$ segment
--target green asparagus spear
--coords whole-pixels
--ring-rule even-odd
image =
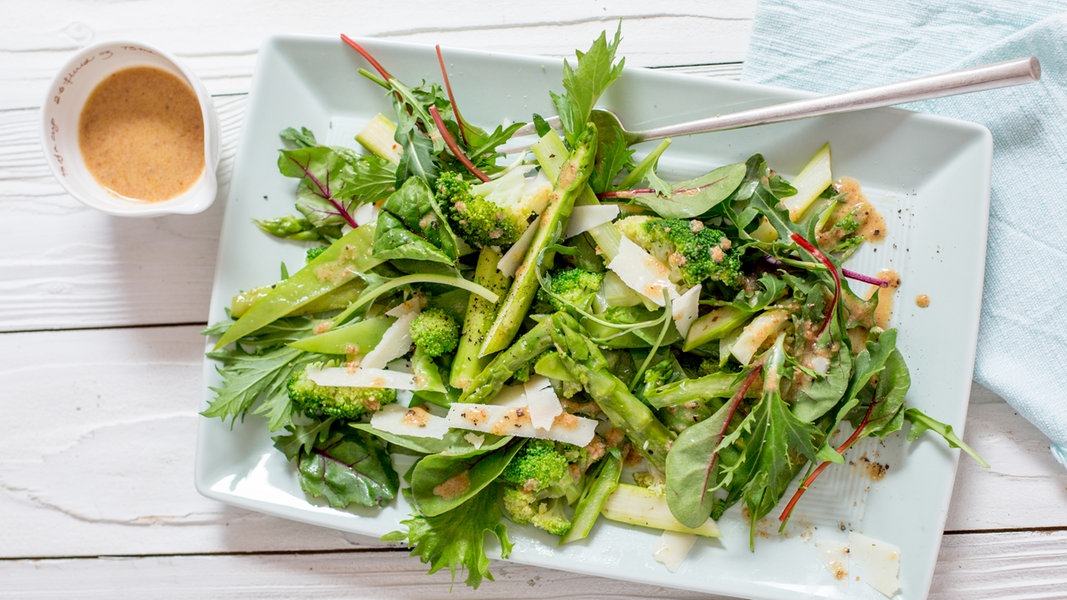
[[[463,332],[452,363],[450,375],[450,384],[457,389],[466,389],[475,375],[482,371],[489,361],[489,357],[480,356],[479,350],[496,312],[494,305],[478,295],[470,294],[463,325]],[[499,294],[505,294],[511,279],[496,269],[502,253],[498,250],[487,246],[480,251],[474,274],[474,281]]]
[[[631,393],[626,385],[611,372],[606,359],[598,348],[581,330],[580,324],[566,313],[557,313],[540,325],[550,322],[554,325],[551,329],[552,340],[564,364],[583,386],[614,426],[626,432],[629,439],[642,454],[658,469],[664,470],[667,453],[674,439],[672,432],[658,420],[649,407]]]
[[[557,177],[564,161],[566,160],[566,148],[562,140],[554,131],[550,131],[530,148],[545,175],[551,178]],[[593,228],[588,233],[596,245],[605,264],[617,255],[621,235],[613,223],[604,223]],[[575,202],[575,206],[586,205],[595,205],[601,203],[588,183],[580,192]]]
[[[590,124],[561,168],[547,206],[538,221],[536,234],[516,272],[515,278],[507,294],[500,305],[493,323],[481,348],[480,354],[484,356],[503,350],[517,334],[524,318],[536,295],[538,284],[537,270],[543,251],[560,240],[578,195],[587,187],[586,183],[592,170],[596,152],[596,127]]]
[[[552,329],[554,325],[551,318],[546,318],[524,334],[505,350],[496,355],[484,369],[471,379],[463,394],[459,397],[459,402],[476,403],[488,403],[500,390],[506,381],[512,377],[521,367],[531,363],[545,351],[552,347]]]

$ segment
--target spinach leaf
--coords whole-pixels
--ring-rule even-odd
[[[746,165],[741,162],[720,167],[702,176],[673,184],[667,193],[639,194],[634,197],[634,201],[655,211],[661,218],[694,218],[706,214],[719,204],[731,196],[741,183],[746,173]]]
[[[421,514],[430,517],[448,512],[470,499],[495,480],[526,440],[520,440],[499,452],[495,452],[512,438],[502,438],[495,444],[484,445],[476,450],[459,454],[435,454],[424,457],[413,468],[411,474],[412,501]]]
[[[428,261],[452,265],[459,255],[458,242],[425,180],[413,177],[409,179],[385,201],[379,214],[372,249],[373,256],[382,260],[403,259]]]
[[[325,498],[332,507],[344,508],[353,504],[368,507],[381,506],[395,498],[399,485],[399,478],[392,468],[389,454],[373,436],[352,429],[333,431],[327,423],[307,430],[299,426],[290,428],[290,434],[275,438],[275,446],[297,465],[301,487],[309,496]]]

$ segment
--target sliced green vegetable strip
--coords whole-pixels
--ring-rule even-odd
[[[576,504],[571,528],[559,543],[564,544],[583,539],[588,536],[609,496],[618,488],[622,467],[622,461],[621,456],[617,450],[613,450],[600,461],[598,471],[594,475]]]
[[[265,326],[341,286],[378,265],[382,261],[372,256],[370,249],[374,238],[374,226],[369,224],[352,230],[339,239],[299,271],[280,283],[265,297],[256,303],[231,327],[221,337],[214,348],[219,349]]]
[[[364,354],[378,344],[385,332],[395,319],[382,315],[352,323],[309,337],[292,342],[289,346],[302,350],[322,354]]]
[[[287,316],[299,316],[310,315],[343,309],[351,302],[355,300],[366,287],[366,283],[361,280],[352,280],[330,292],[313,300],[291,311]],[[276,286],[271,284],[240,292],[232,298],[230,313],[233,318],[238,319],[244,315],[251,307],[270,294]]]
[[[587,187],[586,183],[592,170],[596,152],[596,128],[590,125],[561,169],[549,201],[538,222],[538,228],[532,242],[516,272],[515,278],[497,313],[479,354],[483,356],[504,350],[518,332],[526,314],[534,299],[539,285],[537,271],[543,250],[560,240],[578,194]]]

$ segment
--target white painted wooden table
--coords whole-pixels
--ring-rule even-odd
[[[74,50],[98,39],[127,38],[155,43],[185,59],[214,93],[223,128],[222,180],[227,182],[258,47],[270,33],[346,34],[563,57],[624,18],[624,52],[630,65],[684,70],[708,76],[737,77],[748,41],[755,0],[674,2],[670,6],[638,1],[581,3],[553,0],[504,7],[488,1],[453,0],[418,9],[407,4],[337,0],[316,3],[188,0],[181,2],[81,0],[4,1],[0,34],[0,419],[0,598],[112,598],[117,597],[298,598],[696,597],[685,593],[502,563],[493,565],[497,581],[473,593],[460,584],[449,594],[448,575],[425,576],[425,567],[401,549],[365,538],[280,520],[225,506],[198,496],[192,484],[195,425],[201,396],[201,329],[205,323],[223,201],[199,215],[127,221],[93,212],[66,195],[47,170],[39,140],[39,110],[49,79]],[[999,399],[976,386],[964,437],[993,465],[988,471],[962,460],[931,598],[1067,598],[1067,473],[1054,463],[1040,434]]]

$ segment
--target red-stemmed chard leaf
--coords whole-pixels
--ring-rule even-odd
[[[597,196],[602,199],[619,198],[630,199],[655,211],[659,216],[669,218],[693,218],[703,215],[730,196],[742,181],[746,172],[746,167],[742,162],[723,166],[701,176],[672,185],[650,174],[652,188],[646,188],[603,192]]]
[[[715,486],[714,477],[720,453],[720,446],[727,435],[729,427],[738,408],[750,388],[759,378],[762,368],[762,363],[753,368],[734,395],[710,417],[685,429],[674,442],[666,460],[666,494],[668,505],[673,515],[682,523],[691,527],[698,527],[706,521],[712,510],[713,498],[708,489]]]
[[[794,493],[779,516],[779,521],[785,523],[791,514],[800,498],[820,474],[831,464],[830,461],[824,461],[805,479]],[[862,432],[868,423],[872,414],[873,409],[877,402],[871,402],[864,416],[859,425],[847,439],[836,450],[838,454],[843,453],[855,443],[860,437]]]
[[[349,46],[357,52],[374,67],[381,77],[387,81],[393,79],[392,75],[365,49],[356,41],[344,34],[341,34],[341,39]]]
[[[286,157],[303,172],[304,178],[309,182],[309,186],[315,195],[326,201],[335,208],[336,214],[343,218],[347,224],[353,228],[358,228],[358,224],[343,202],[337,199],[331,189],[329,168],[325,172],[325,181],[320,180],[311,170],[312,156],[306,156],[306,162],[301,162],[291,153],[285,153]]]
[[[464,144],[469,144],[466,135],[464,123],[458,108],[453,92],[441,49],[440,45],[436,45],[435,49],[441,71],[446,93],[448,97],[459,130],[460,136]]]
[[[820,250],[814,245],[798,233],[792,233],[791,239],[810,254],[827,267],[833,278],[834,282],[834,293],[828,310],[817,334],[815,339],[818,339],[826,329],[834,315],[841,291],[841,286],[840,275],[837,268],[829,258]]]
[[[486,182],[490,180],[488,176],[476,167],[462,151],[448,130],[439,112],[436,107],[430,106],[429,111],[439,132],[453,155],[474,175],[481,181]]]
[[[850,279],[877,286],[883,288],[889,287],[890,282],[886,280],[841,267],[840,272],[841,276]],[[764,257],[767,262],[776,266],[783,266],[784,264],[781,260],[769,255]]]
[[[842,276],[851,279],[885,288],[889,287],[890,283],[889,281],[850,270],[842,267],[840,270]]]

